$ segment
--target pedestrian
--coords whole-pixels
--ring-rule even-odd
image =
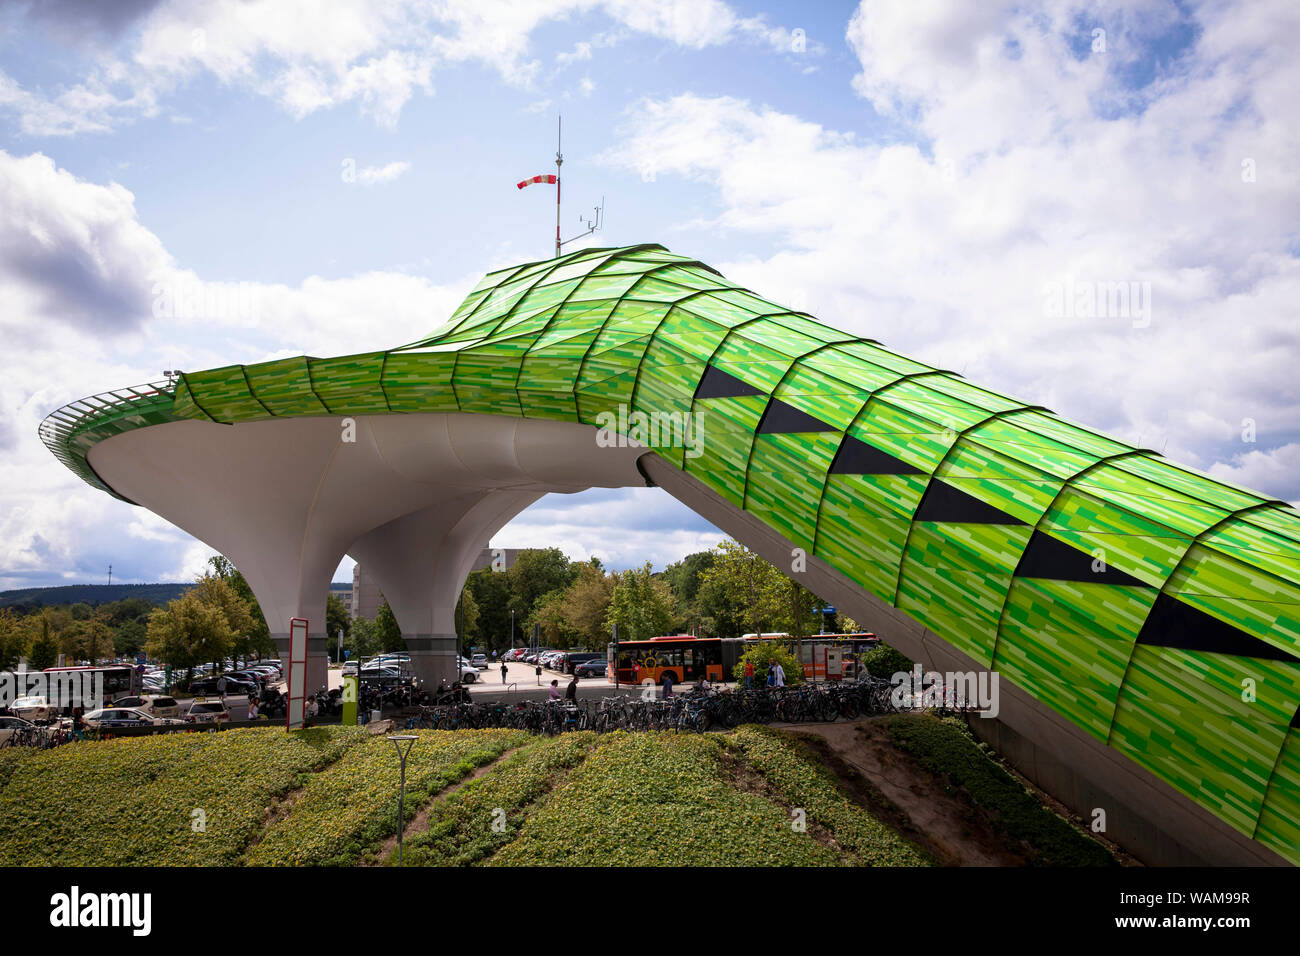
[[[774,661],[773,666],[774,686],[782,689],[785,685],[785,673],[782,666],[779,661]]]
[[[561,697],[561,693],[558,686],[558,679],[553,679],[551,682],[548,694],[549,700],[559,700]]]
[[[494,648],[492,651],[492,659],[494,662],[497,658],[497,652]]]
[[[502,681],[503,686],[507,683],[508,674],[508,670],[506,662],[502,661],[500,669]]]
[[[258,701],[256,697],[250,696],[249,700],[248,715],[248,720],[254,720],[258,719]]]
[[[673,675],[671,671],[664,672],[663,678],[664,698],[670,698],[674,695],[672,691],[673,685]]]
[[[576,703],[576,696],[577,684],[579,679],[575,673],[567,686],[565,693],[565,699],[570,703]]]
[[[754,665],[752,660],[746,660],[744,667],[744,683],[746,689],[750,689],[752,685],[754,674]]]
[[[226,695],[227,681],[224,674],[217,679],[216,688],[219,696],[224,699]]]
[[[768,687],[775,687],[775,671],[773,665],[769,664],[766,682]]]

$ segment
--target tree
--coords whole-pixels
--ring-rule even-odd
[[[754,552],[731,540],[725,540],[713,550],[714,560],[710,566],[702,571],[699,598],[701,610],[708,618],[715,634],[722,636],[738,636],[744,633],[769,633],[774,631],[783,618],[788,617],[788,578]]]
[[[383,652],[398,652],[406,649],[405,643],[403,639],[401,629],[388,602],[384,598],[377,613],[375,621],[379,650]]]
[[[520,551],[513,566],[506,573],[511,591],[511,606],[515,608],[517,621],[527,618],[540,598],[553,591],[566,589],[576,576],[576,570],[559,548],[542,549],[528,549]]]
[[[503,648],[510,646],[510,608],[512,599],[508,572],[497,572],[487,568],[469,573],[465,587],[472,593],[477,611],[477,618],[475,631],[476,637],[490,646]],[[521,616],[517,622],[517,628],[522,628],[523,621]],[[516,638],[520,635],[516,629]]]
[[[666,583],[652,575],[651,563],[647,562],[642,568],[628,570],[618,574],[605,624],[607,630],[618,625],[620,641],[646,640],[651,637],[664,634],[670,629],[673,619],[672,595]]]
[[[360,618],[353,621],[350,635],[345,638],[345,647],[351,650],[351,659],[359,659],[372,656],[379,652],[380,640],[374,619]]]
[[[352,620],[347,610],[340,598],[332,593],[327,596],[326,612],[327,650],[331,653],[335,653],[337,646],[337,639],[339,632],[343,633],[345,640],[351,629]]]
[[[479,609],[472,590],[467,586],[463,586],[455,612],[456,616],[456,623],[462,642],[468,646],[476,645],[482,641],[482,635],[478,632]],[[489,649],[492,644],[488,642]]]
[[[253,618],[249,605],[229,580],[209,571],[199,578],[192,591],[202,603],[218,610],[225,619],[231,636],[229,648],[219,657],[209,659],[215,662],[222,661],[227,653],[245,658],[254,651],[251,636],[253,629]]]
[[[47,612],[42,612],[36,620],[36,634],[31,643],[31,647],[28,656],[28,666],[30,670],[43,670],[54,665],[57,659],[58,649],[58,641],[52,629],[50,617]]]
[[[195,589],[191,589],[153,613],[148,624],[146,648],[150,656],[174,667],[187,669],[187,682],[192,676],[193,667],[199,663],[224,660],[235,639],[229,622],[220,605],[204,602]]]
[[[603,650],[610,638],[606,623],[614,591],[614,579],[604,573],[598,561],[594,560],[579,565],[577,577],[565,592],[560,604],[560,611],[575,645],[587,650]]]
[[[535,625],[540,628],[541,641],[545,646],[561,649],[569,649],[574,642],[575,635],[564,615],[563,604],[567,591],[557,589],[538,599],[532,611],[524,623],[530,634]]]
[[[27,641],[23,635],[19,620],[12,610],[8,608],[0,608],[0,670],[13,670],[17,668],[18,662],[23,655]]]
[[[248,606],[251,621],[247,629],[238,633],[232,651],[236,655],[246,657],[253,654],[274,655],[276,650],[266,619],[252,590],[244,577],[224,555],[214,555],[208,561],[211,573],[227,583]]]
[[[714,563],[714,554],[710,551],[691,553],[678,562],[669,565],[662,574],[674,594],[676,616],[682,631],[695,631],[699,626],[703,617],[699,605],[699,592],[703,583],[702,574]]]

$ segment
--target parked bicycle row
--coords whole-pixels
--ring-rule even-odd
[[[407,728],[461,729],[466,728],[509,728],[551,734],[572,730],[669,730],[700,733],[717,728],[731,728],[745,723],[802,722],[828,722],[897,712],[890,682],[870,677],[852,683],[722,690],[697,686],[692,692],[672,697],[608,697],[598,700],[467,703],[423,705],[406,723]]]

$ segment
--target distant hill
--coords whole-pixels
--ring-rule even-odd
[[[151,584],[93,585],[76,585],[19,589],[0,592],[0,606],[50,606],[85,603],[93,606],[129,598],[140,598],[161,605],[178,597],[193,585],[189,583],[156,583]]]
[[[75,585],[19,589],[0,591],[0,607],[9,606],[40,607],[85,603],[93,606],[129,598],[140,598],[161,606],[178,597],[186,590],[193,587],[193,583],[155,583],[150,584],[92,585]],[[351,588],[350,582],[332,582],[331,591]]]

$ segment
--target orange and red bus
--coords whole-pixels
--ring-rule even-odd
[[[622,683],[636,684],[649,679],[658,685],[666,675],[671,673],[674,683],[694,681],[702,677],[715,681],[725,681],[722,654],[722,640],[718,638],[698,638],[691,635],[659,636],[642,641],[622,641],[617,645],[609,644],[607,653],[610,677],[617,673],[617,680]],[[617,646],[617,662],[614,654]]]

